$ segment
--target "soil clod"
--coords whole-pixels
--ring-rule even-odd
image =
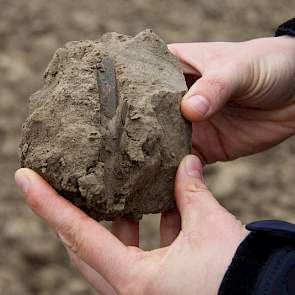
[[[31,168],[40,174],[62,195],[97,220],[110,220],[122,216],[138,219],[145,213],[156,213],[165,211],[175,207],[174,198],[174,178],[179,161],[191,150],[191,125],[181,116],[179,103],[187,88],[180,65],[173,55],[169,53],[166,44],[153,32],[146,30],[133,37],[108,32],[97,41],[87,41],[71,42],[56,52],[45,73],[44,87],[30,97],[30,114],[23,126],[23,136],[21,146],[21,166]]]

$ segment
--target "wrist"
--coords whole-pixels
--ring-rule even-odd
[[[290,270],[295,270],[295,225],[286,222],[274,220],[268,220],[266,221],[260,221],[249,224],[247,227],[251,232],[249,236],[240,244],[229,268],[223,279],[218,295],[229,294],[237,294],[241,295],[256,294],[293,294],[295,286],[293,283],[291,293],[287,292],[288,287],[294,280],[294,276],[295,272],[289,277]]]
[[[218,283],[217,285],[218,287],[216,291],[216,295],[220,288],[225,276],[227,273],[230,266],[231,265],[234,258],[238,249],[242,243],[246,240],[250,232],[244,227],[243,226],[243,230],[237,235],[231,239],[231,241],[227,240],[227,247],[223,250],[220,253],[220,262],[219,260],[220,266],[220,270],[218,278]],[[220,246],[219,249],[221,249]]]

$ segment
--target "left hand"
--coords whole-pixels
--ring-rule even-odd
[[[295,38],[284,36],[250,40],[246,42],[223,42],[170,44],[169,49],[182,63],[184,73],[191,81],[195,81],[182,101],[181,108],[183,115],[192,122],[193,132],[192,140],[193,146],[193,152],[201,158],[204,164],[220,161],[226,161],[260,152],[276,145],[291,136],[295,135]]]
[[[44,219],[52,229],[56,231],[65,245],[73,263],[92,285],[102,294],[137,294],[181,294],[216,295],[224,275],[235,253],[238,246],[247,235],[247,231],[238,220],[221,206],[208,190],[203,181],[201,163],[196,156],[186,156],[178,168],[175,189],[175,195],[178,211],[162,213],[160,228],[161,238],[161,248],[146,252],[138,248],[139,238],[138,223],[129,220],[121,220],[113,222],[112,233],[55,192],[40,176],[28,169],[21,169],[16,172],[16,182],[23,192],[27,202],[34,212]]]

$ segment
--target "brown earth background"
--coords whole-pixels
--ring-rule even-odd
[[[271,35],[277,25],[295,15],[295,0],[226,0],[222,1],[208,0],[184,0],[180,1],[158,0],[51,0],[0,0],[0,237],[0,295],[7,295],[71,295],[97,294],[70,266],[62,246],[55,236],[26,206],[14,184],[13,177],[14,171],[19,167],[17,154],[21,125],[27,113],[28,96],[42,85],[42,74],[55,50],[67,41],[85,39],[97,39],[103,32],[114,31],[130,34],[135,34],[145,28],[151,28],[168,42],[218,41],[217,40],[239,41]],[[224,164],[215,164],[207,169],[207,182],[219,200],[230,210],[245,222],[263,218],[279,218],[295,222],[295,156],[295,137],[271,150],[259,155]],[[158,216],[148,216],[143,223],[142,230],[143,248],[156,248],[158,241]]]

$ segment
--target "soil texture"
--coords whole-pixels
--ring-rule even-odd
[[[32,169],[43,176],[57,191],[98,221],[109,220],[122,216],[140,220],[143,213],[159,213],[175,208],[174,195],[174,179],[180,160],[191,151],[191,124],[185,121],[180,112],[180,102],[187,89],[186,83],[180,64],[169,51],[165,43],[152,30],[145,30],[133,38],[117,33],[106,33],[99,41],[87,41],[71,42],[56,52],[44,75],[44,87],[30,97],[30,115],[23,127],[23,137],[21,147],[21,165]]]

